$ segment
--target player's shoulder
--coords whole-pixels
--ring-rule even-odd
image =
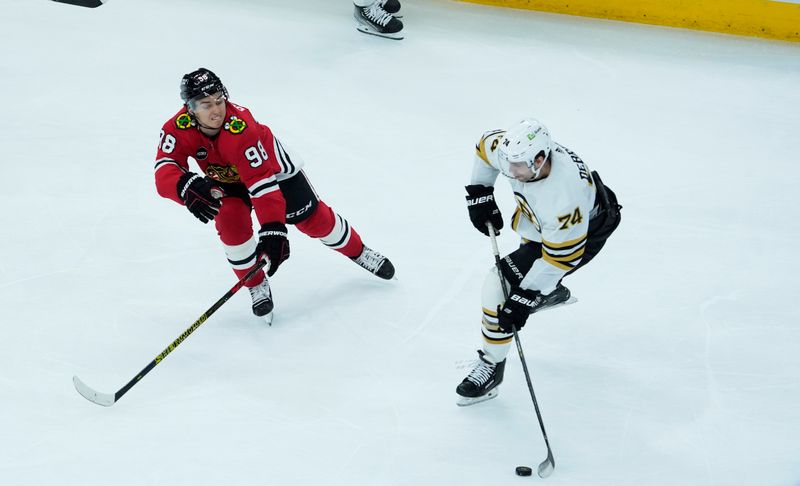
[[[484,132],[476,145],[476,155],[487,163],[491,164],[490,159],[506,132],[505,130],[497,129]]]
[[[545,180],[549,179],[552,208],[559,213],[576,206],[585,207],[593,205],[595,191],[593,178],[588,167],[575,152],[559,144],[554,144],[551,161],[553,165],[550,175]]]
[[[186,107],[183,107],[165,122],[162,128],[166,131],[179,133],[190,129],[194,127],[193,117],[187,111]]]
[[[255,120],[254,116],[248,108],[229,101],[227,101],[226,120],[223,126],[223,131],[237,139],[247,139],[263,135],[265,130],[269,133],[269,128]]]
[[[552,154],[552,163],[560,167],[559,172],[565,175],[571,180],[591,186],[593,182],[588,165],[583,160],[577,153],[562,145],[554,143]]]

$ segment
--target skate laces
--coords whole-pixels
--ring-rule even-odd
[[[373,273],[375,273],[380,266],[385,261],[385,257],[379,253],[365,246],[361,254],[355,259],[356,263]]]
[[[268,282],[266,278],[262,283],[254,287],[249,288],[249,289],[254,305],[260,304],[271,299],[271,297]]]
[[[487,382],[494,372],[496,365],[491,364],[479,359],[476,365],[467,377],[466,379],[470,381],[476,385],[480,386]]]
[[[385,27],[393,17],[392,15],[385,11],[382,7],[381,2],[375,2],[369,7],[364,11],[365,15],[371,20],[375,22],[383,27]]]

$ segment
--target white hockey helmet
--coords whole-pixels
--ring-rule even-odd
[[[509,128],[506,133],[498,148],[498,159],[501,172],[509,178],[515,178],[519,171],[513,168],[527,166],[530,170],[533,178],[538,177],[543,165],[538,168],[534,167],[534,162],[538,156],[543,155],[546,161],[551,155],[552,141],[548,129],[538,120],[531,118],[526,118]]]

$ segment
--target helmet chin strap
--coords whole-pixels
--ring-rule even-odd
[[[541,173],[545,166],[547,161],[546,160],[541,163],[538,169],[536,169],[532,168],[532,172],[533,174],[532,178],[533,180],[538,179]],[[535,166],[535,161],[534,163],[534,168]]]
[[[210,131],[220,131],[222,127],[215,128],[205,125],[203,125],[198,119],[196,122],[199,127]]]
[[[541,173],[547,164],[549,159],[545,158],[537,170],[535,167],[536,165],[535,159],[533,164],[529,167],[533,175],[525,182],[531,182],[537,180],[540,176]]]
[[[192,118],[193,123],[199,127],[199,128],[204,129],[211,131],[220,131],[222,127],[215,128],[202,124],[200,121],[191,109],[191,108],[187,106],[187,110],[190,115]]]

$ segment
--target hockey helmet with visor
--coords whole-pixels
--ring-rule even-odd
[[[498,148],[498,159],[500,171],[507,177],[520,180],[532,180],[538,177],[545,164],[541,164],[537,167],[535,163],[538,157],[542,157],[545,161],[550,157],[552,142],[548,129],[536,119],[526,118],[508,129]]]
[[[221,92],[224,99],[228,99],[228,94],[227,90],[218,76],[208,69],[201,67],[194,71],[183,76],[180,86],[180,95],[185,105],[190,108],[194,108],[193,104],[197,100]]]

